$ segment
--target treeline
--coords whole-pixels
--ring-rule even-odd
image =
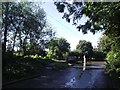
[[[36,74],[41,73],[41,69],[46,65],[53,61],[50,60],[52,59],[44,58],[44,56],[46,56],[46,50],[45,52],[46,45],[50,40],[52,38],[55,36],[55,33],[52,28],[47,22],[46,18],[46,14],[42,8],[41,9],[40,5],[36,4],[33,2],[2,2],[2,22],[3,20],[2,27],[2,68],[3,78],[3,82],[7,82],[10,80],[18,79]]]
[[[34,3],[28,2],[5,2],[3,3],[2,4],[2,17],[3,21],[2,26],[2,39],[3,53],[9,51],[11,51],[13,54],[16,50],[18,53],[19,54],[21,54],[25,56],[27,54],[37,54],[35,53],[41,54],[40,52],[45,49],[45,44],[53,37],[55,33],[47,22],[46,19],[46,15],[43,9],[39,6]]]
[[[70,45],[68,41],[67,43],[67,40],[63,38],[55,38],[57,37],[53,38],[47,43],[48,52],[47,50],[47,57],[60,60],[66,60],[71,57],[72,58],[74,58],[74,60],[81,61],[83,60],[83,56],[85,55],[87,60],[96,60],[101,61],[105,60],[106,54],[101,50],[98,49],[100,48],[93,48],[92,44],[91,43],[91,42],[84,40],[79,40],[78,45],[77,43],[76,49],[72,51],[70,49]]]

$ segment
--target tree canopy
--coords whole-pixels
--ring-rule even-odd
[[[61,0],[61,2],[56,2],[55,3],[56,6],[59,12],[64,13],[63,18],[67,19],[65,20],[69,22],[71,21],[69,20],[74,20],[73,21],[73,24],[77,27],[80,32],[81,29],[84,34],[85,34],[89,31],[93,33],[94,34],[96,33],[94,32],[105,30],[105,34],[110,35],[111,37],[111,35],[116,37],[120,35],[120,30],[119,32],[120,26],[120,8],[119,10],[120,6],[120,2],[83,2],[85,3],[81,2],[74,2],[71,4],[68,2],[62,2],[63,1]],[[84,25],[83,25],[78,22],[83,16],[87,17],[88,18]],[[66,14],[65,8],[67,9],[67,13]],[[70,18],[72,16],[74,17],[71,19]]]
[[[78,49],[80,53],[81,52],[85,54],[85,53],[90,52],[91,52],[93,48],[91,43],[84,40],[79,40],[79,42],[77,46],[76,47],[77,51]]]
[[[107,36],[105,35],[101,37],[98,43],[98,50],[104,53],[105,54],[107,54],[111,49],[112,45],[114,45],[114,41],[113,41]]]
[[[87,55],[85,56],[91,58],[93,51],[93,47],[91,43],[92,42],[88,42],[84,40],[79,40],[79,42],[77,46],[76,45],[76,50],[79,52],[85,54],[83,55]]]
[[[62,38],[55,38],[57,37],[53,38],[48,42],[47,46],[50,52],[49,53],[51,52],[52,55],[56,56],[56,58],[60,59],[64,59],[63,58],[67,53],[68,52],[70,51],[70,45],[67,41],[66,39]]]
[[[16,46],[17,49],[25,54],[26,54],[27,50],[29,52],[37,52],[34,50],[37,50],[44,49],[44,45],[53,35],[54,37],[54,33],[51,27],[47,25],[46,18],[46,14],[43,9],[39,6],[32,2],[6,2],[2,3],[2,17],[3,21],[2,26],[2,33],[3,51],[5,52],[9,49],[10,51],[14,51]]]

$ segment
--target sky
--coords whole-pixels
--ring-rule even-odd
[[[100,37],[102,36],[102,32],[99,32],[94,35],[90,32],[87,33],[89,34],[83,34],[83,33],[78,31],[74,25],[72,25],[72,23],[65,22],[67,21],[64,19],[62,19],[63,14],[58,12],[54,4],[52,3],[54,2],[46,2],[44,3],[43,3],[41,7],[43,8],[46,13],[48,24],[49,22],[50,26],[52,26],[53,29],[56,33],[56,37],[61,38],[61,37],[66,39],[70,44],[71,48],[71,50],[75,50],[76,48],[77,43],[78,45],[79,40],[83,40],[90,41],[92,43],[93,47],[96,47]],[[84,18],[82,18],[80,22],[80,23],[84,23],[86,19]]]

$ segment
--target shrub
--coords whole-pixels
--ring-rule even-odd
[[[114,47],[114,49],[110,51],[107,55],[106,61],[107,59],[106,68],[107,73],[111,74],[109,75],[116,74],[117,78],[120,77],[120,51],[115,49]],[[118,77],[118,75],[119,75],[119,76]]]
[[[15,79],[19,79],[24,77],[28,77],[32,75],[40,73],[40,70],[46,66],[44,65],[46,65],[52,62],[52,60],[50,59],[44,59],[36,55],[30,56],[31,57],[27,56],[29,57],[26,56],[24,57],[12,55],[11,54],[9,55],[10,54],[5,54],[5,56],[4,54],[2,58],[3,60],[2,64],[3,63],[2,67],[4,68],[2,68],[3,72],[3,82],[6,81],[14,80]]]

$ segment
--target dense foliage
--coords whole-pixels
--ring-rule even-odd
[[[3,19],[2,28],[2,51],[2,62],[3,78],[3,82],[7,82],[10,80],[18,79],[31,76],[36,74],[41,73],[41,69],[45,67],[48,63],[52,62],[52,60],[45,57],[46,55],[45,46],[46,44],[54,35],[55,34],[52,29],[47,23],[46,19],[46,15],[44,11],[41,7],[36,4],[32,2],[3,2],[2,5],[2,21]]]
[[[83,55],[85,55],[87,59],[91,59],[92,57],[93,51],[93,47],[91,43],[92,42],[88,42],[84,40],[79,40],[79,42],[77,46],[76,45],[76,50],[81,53],[83,53]]]
[[[64,13],[63,18],[65,18],[69,23],[70,21],[71,20],[73,20],[73,24],[77,25],[76,27],[80,30],[78,31],[83,30],[81,31],[85,34],[89,31],[93,33],[94,35],[95,33],[96,32],[100,30],[105,30],[105,32],[108,36],[108,34],[116,37],[120,35],[120,30],[119,32],[120,26],[119,28],[120,22],[120,16],[119,18],[120,14],[120,2],[83,2],[85,3],[81,2],[72,2],[74,3],[65,2],[61,0],[61,2],[55,2],[55,4],[59,12]],[[84,16],[88,18],[84,25],[80,23],[79,24],[79,20]],[[67,13],[66,13],[65,9],[67,9]],[[72,16],[74,17],[71,19],[70,18]]]
[[[67,56],[69,51],[70,51],[70,45],[67,41],[66,39],[62,38],[53,38],[48,42],[47,46],[49,50],[48,55],[50,57],[58,59],[65,59],[65,56]]]
[[[93,50],[93,55],[92,56],[93,60],[101,61],[105,60],[106,56],[107,55],[102,52],[98,50],[97,52],[97,50]]]
[[[29,2],[5,2],[3,3],[2,4],[2,17],[3,21],[2,26],[2,38],[3,48],[3,52],[9,51],[13,51],[12,52],[16,49],[24,55],[28,54],[32,54],[40,52],[39,50],[46,48],[44,46],[44,45],[54,34],[51,27],[47,25],[46,19],[46,15],[43,9],[36,5],[36,4]]]
[[[71,56],[72,58],[72,56],[76,58],[78,60],[83,60],[83,56],[84,54],[83,53],[78,51],[79,50],[76,50],[69,52],[69,56]]]
[[[3,79],[3,83],[6,82],[8,82],[12,80],[24,78],[32,76],[37,74],[41,74],[42,73],[42,69],[47,65],[48,65],[48,64],[53,62],[51,59],[39,57],[38,56],[34,58],[32,57],[28,57],[16,56],[11,54],[7,52],[7,55],[3,55],[2,57],[3,57],[2,69]]]
[[[106,56],[106,71],[111,77],[115,79],[116,82],[120,82],[120,78],[119,80],[120,74],[120,44],[118,40],[119,40],[119,36],[118,38],[114,37],[105,36],[101,37],[98,45],[98,50],[102,51]],[[119,84],[118,85],[119,87]]]
[[[104,53],[105,54],[106,54],[110,51],[112,46],[114,43],[114,41],[109,38],[109,37],[105,35],[101,37],[98,44],[98,50]]]

